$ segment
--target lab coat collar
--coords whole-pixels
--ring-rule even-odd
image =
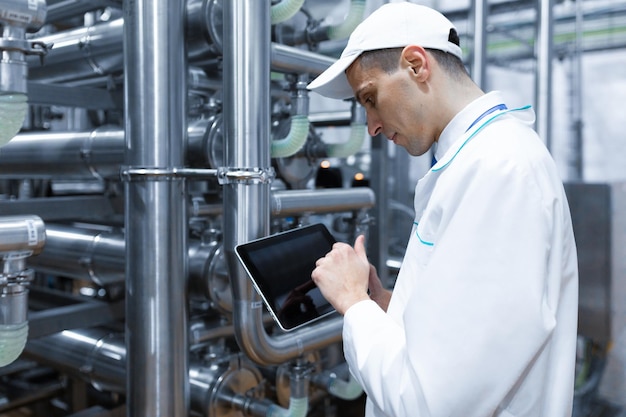
[[[444,129],[441,134],[438,141],[435,145],[434,153],[436,161],[441,161],[449,150],[463,137],[472,123],[489,109],[499,104],[503,104],[504,100],[502,94],[497,91],[493,91],[482,96],[470,103],[453,118]]]

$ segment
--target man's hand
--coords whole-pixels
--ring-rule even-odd
[[[370,265],[370,270],[368,284],[369,288],[369,292],[370,298],[374,301],[386,312],[390,301],[392,292],[384,288],[380,279],[378,276],[376,269],[373,265]]]
[[[365,251],[365,236],[361,235],[356,238],[354,248],[347,244],[338,242],[334,244],[332,249],[327,255],[316,262],[316,267],[312,274],[312,278],[320,290],[322,294],[342,316],[354,304],[360,301],[371,299],[368,295],[368,284],[370,272],[370,265]]]

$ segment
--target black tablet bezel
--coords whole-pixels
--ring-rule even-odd
[[[309,276],[315,267],[315,262],[329,252],[336,241],[324,224],[320,223],[293,229],[237,245],[235,251],[238,258],[245,269],[255,288],[260,295],[272,316],[281,329],[288,332],[334,313],[334,309],[323,296]],[[298,310],[306,311],[292,311],[287,315],[281,314],[281,303],[288,300],[288,295],[301,300],[305,298],[307,303],[299,302]],[[294,277],[286,269],[300,269],[302,276]],[[283,265],[283,270],[277,269],[278,265]],[[267,264],[263,266],[263,258]]]

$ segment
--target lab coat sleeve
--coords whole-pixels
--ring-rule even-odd
[[[414,233],[420,236],[418,243],[412,235],[414,251],[410,242],[404,262],[415,266],[408,269],[417,283],[410,294],[403,295],[407,300],[403,316],[404,328],[392,320],[372,302],[361,302],[347,311],[344,323],[344,344],[348,363],[375,405],[389,416],[433,417],[462,415],[469,417],[492,416],[501,409],[528,372],[540,372],[533,366],[555,326],[555,311],[558,307],[559,278],[550,270],[555,218],[562,207],[557,183],[543,165],[530,166],[505,159],[484,159],[469,165],[456,160],[439,179],[428,206]],[[419,247],[424,242],[433,243],[422,251]],[[528,398],[529,404],[538,399]]]

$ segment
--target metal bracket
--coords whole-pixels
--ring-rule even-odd
[[[240,168],[220,167],[218,170],[218,180],[219,184],[224,185],[236,183],[241,184],[262,184],[271,183],[275,177],[275,172],[272,167],[266,168]]]

